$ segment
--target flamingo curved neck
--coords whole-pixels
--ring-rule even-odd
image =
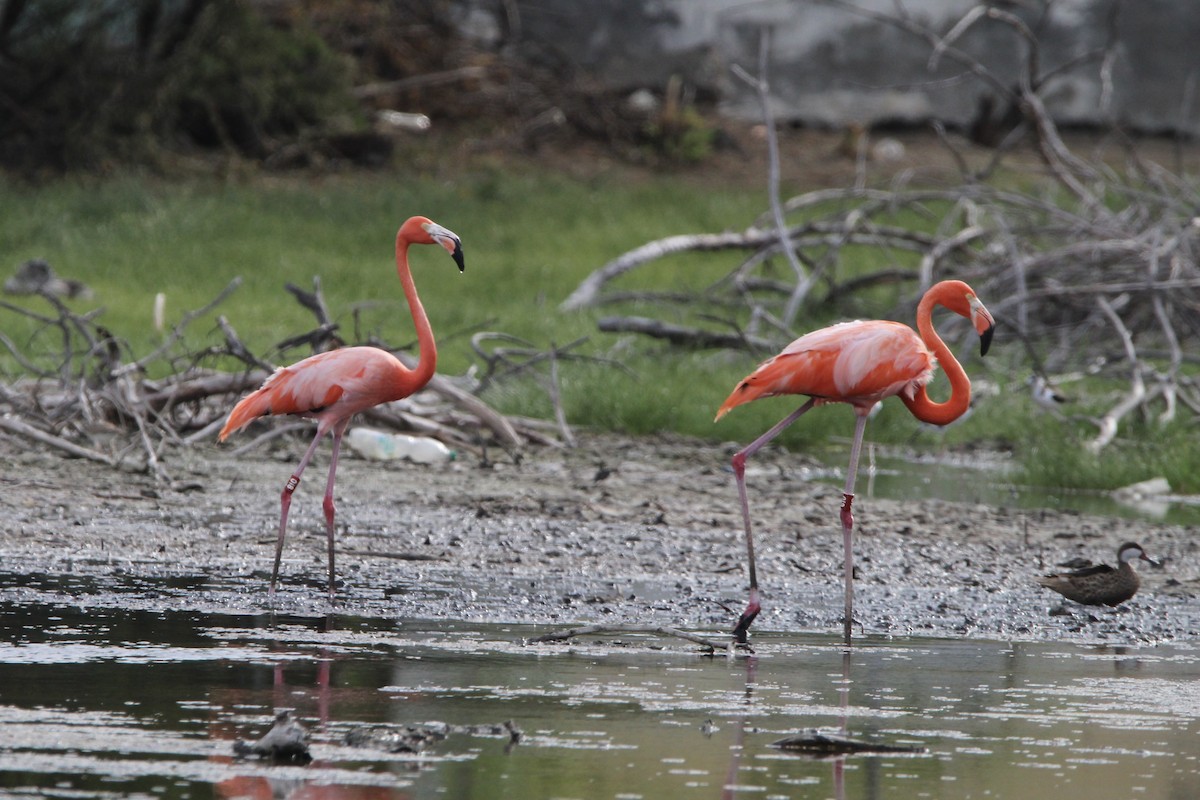
[[[435,373],[437,357],[436,346],[432,330],[428,318],[418,295],[408,262],[408,248],[410,243],[398,234],[396,245],[396,258],[397,272],[412,315],[417,337],[419,352],[417,365],[403,376],[404,392],[403,396],[407,396],[425,386]]]
[[[969,407],[971,395],[970,380],[947,346],[933,328],[932,313],[934,305],[942,305],[936,292],[930,291],[922,299],[917,310],[917,326],[920,337],[930,349],[946,374],[951,387],[951,396],[944,402],[936,402],[929,397],[926,386],[921,386],[912,398],[901,395],[903,401],[913,415],[924,422],[941,426],[948,424],[962,416]]]

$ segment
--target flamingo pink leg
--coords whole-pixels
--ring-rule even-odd
[[[845,600],[844,632],[846,647],[851,645],[851,636],[853,601],[853,562],[852,539],[853,520],[852,507],[857,468],[869,410],[856,407],[856,426],[847,473],[844,494],[844,501],[840,515],[843,528],[844,550],[844,584]]]
[[[749,599],[748,604],[738,621],[733,631],[733,636],[738,643],[746,643],[748,629],[761,610],[759,590],[757,580],[751,522],[745,482],[745,466],[746,460],[793,422],[815,405],[816,399],[811,399],[733,456],[732,465],[737,484],[743,517],[747,550],[749,585]]]
[[[348,417],[334,426],[332,436],[332,449],[330,467],[323,504],[326,519],[328,560],[328,588],[330,599],[333,602],[335,595],[335,519],[334,484],[339,454],[343,436],[349,421]]]
[[[325,432],[323,428],[319,426],[317,432],[294,472],[287,482],[281,494],[281,515],[269,592],[269,600],[273,600],[275,594],[283,547],[286,534],[288,518],[292,496],[301,479],[303,473]]]
[[[809,399],[805,404],[733,456],[732,465],[737,484],[745,528],[750,589],[748,605],[736,624],[733,634],[737,642],[746,643],[749,628],[761,609],[760,595],[757,581],[752,530],[745,480],[745,461],[816,404],[816,399]],[[856,409],[856,424],[844,492],[844,500],[840,515],[843,528],[844,572],[844,633],[846,645],[850,646],[853,608],[853,559],[852,540],[853,520],[852,507],[857,470],[869,409]]]

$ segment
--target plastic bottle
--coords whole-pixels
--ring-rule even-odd
[[[356,427],[347,433],[346,442],[356,453],[370,460],[394,460],[405,458],[415,463],[428,464],[455,459],[456,453],[434,438],[393,433],[364,427]]]

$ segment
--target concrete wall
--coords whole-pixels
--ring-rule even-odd
[[[730,77],[728,66],[734,62],[754,71],[761,28],[768,25],[772,33],[770,76],[778,116],[807,124],[839,126],[852,122],[922,123],[935,118],[954,124],[968,124],[988,87],[948,56],[929,70],[930,45],[907,32],[819,0],[515,0],[523,40],[558,49],[569,62],[619,89],[660,89],[674,72],[694,85],[717,93],[727,114],[758,119],[757,101],[744,85]],[[1193,0],[1057,0],[1047,16],[1013,2],[995,5],[1020,15],[1039,37],[1042,73],[1101,48],[1115,34],[1106,93],[1099,59],[1080,64],[1046,85],[1046,105],[1061,123],[1104,125],[1114,118],[1139,131],[1200,131],[1200,2]],[[1006,83],[1017,83],[1027,49],[1011,28],[993,20],[979,20],[955,43]],[[976,4],[976,0],[902,0],[903,7],[914,20],[944,34]],[[479,22],[504,4],[481,0],[462,0]],[[894,15],[896,0],[854,0],[858,8]],[[1118,11],[1115,24],[1109,24],[1115,5]]]

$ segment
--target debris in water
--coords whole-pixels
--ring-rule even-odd
[[[562,631],[557,631],[526,639],[525,645],[561,641],[581,636],[612,633],[638,633],[680,638],[705,647],[710,654],[717,651],[728,650],[729,646],[695,634],[666,626],[644,625],[587,625]]]
[[[916,746],[902,746],[868,742],[844,736],[811,731],[775,741],[770,745],[787,751],[817,756],[835,756],[851,754],[924,753],[927,748]]]
[[[396,728],[392,727],[380,728],[361,728],[352,730],[345,735],[344,743],[350,746],[376,749],[396,753],[422,753],[428,746],[444,740],[449,732],[449,726],[440,724],[406,725]]]
[[[236,756],[261,758],[280,763],[305,765],[313,761],[307,744],[308,735],[307,730],[297,721],[291,718],[289,709],[276,714],[275,722],[271,729],[256,742],[250,743],[239,740],[234,742],[234,752]]]
[[[429,746],[442,741],[452,734],[460,734],[472,736],[507,736],[506,753],[523,738],[523,731],[510,720],[497,724],[454,726],[441,722],[396,726],[376,726],[352,730],[344,737],[344,743],[350,746],[377,749],[395,753],[422,753]]]

